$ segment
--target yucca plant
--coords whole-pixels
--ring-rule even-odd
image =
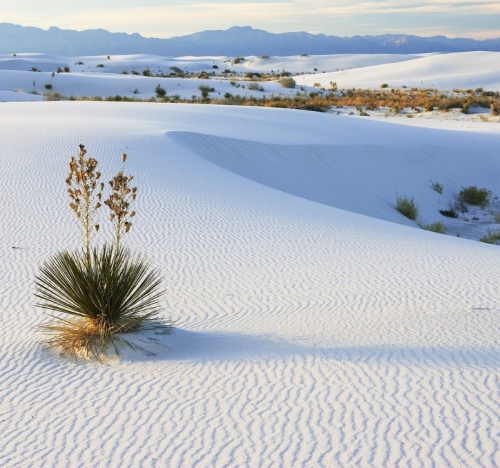
[[[135,215],[133,211],[129,213],[130,204],[136,197],[137,189],[127,186],[133,177],[124,175],[125,154],[122,155],[122,170],[110,182],[112,193],[104,203],[111,209],[110,217],[115,233],[114,243],[91,248],[91,240],[99,228],[99,224],[95,224],[104,185],[97,182],[101,174],[95,171],[97,160],[86,157],[85,147],[81,144],[79,156],[70,160],[70,172],[66,180],[71,201],[70,207],[75,213],[82,229],[83,249],[59,252],[43,263],[36,278],[36,290],[37,306],[53,313],[49,322],[40,326],[41,331],[49,337],[43,341],[51,347],[59,348],[62,354],[77,357],[103,359],[109,346],[113,344],[118,354],[117,342],[131,344],[119,335],[143,329],[152,328],[168,331],[170,323],[158,318],[160,302],[164,292],[161,288],[162,278],[160,274],[144,256],[132,252],[121,245],[122,237],[132,225],[129,219]]]
[[[152,268],[146,258],[127,249],[106,245],[92,249],[89,263],[86,250],[63,251],[56,254],[42,265],[36,279],[36,297],[41,301],[35,305],[44,309],[65,314],[68,318],[53,316],[51,321],[40,328],[50,336],[45,342],[50,346],[60,348],[62,353],[74,356],[101,358],[109,344],[114,342],[116,335],[134,331],[149,326],[162,326],[157,317],[160,310],[159,302],[164,293],[160,288],[162,280],[160,273]]]

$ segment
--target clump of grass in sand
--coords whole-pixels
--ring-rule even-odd
[[[124,175],[125,154],[122,155],[122,170],[109,182],[112,192],[104,203],[111,210],[110,217],[113,224],[115,237],[114,242],[100,247],[92,247],[91,242],[99,229],[96,219],[100,208],[104,184],[98,182],[101,175],[96,169],[98,164],[95,159],[86,157],[85,147],[81,144],[78,158],[72,157],[69,164],[70,171],[66,181],[71,202],[69,206],[76,215],[82,233],[83,249],[59,252],[43,263],[36,278],[36,288],[37,306],[57,314],[51,315],[51,320],[39,328],[47,335],[45,343],[60,350],[62,354],[77,357],[102,359],[111,344],[118,354],[117,344],[128,344],[133,347],[121,334],[151,328],[168,331],[170,324],[157,318],[160,311],[159,302],[164,293],[160,288],[162,281],[159,271],[154,269],[146,258],[122,246],[123,235],[129,231],[132,225],[130,219],[136,214],[128,208],[137,195],[137,187],[130,188],[129,184],[133,177]]]
[[[411,220],[416,220],[418,215],[418,206],[415,202],[413,198],[409,198],[405,196],[400,196],[396,195],[396,209],[402,214]]]

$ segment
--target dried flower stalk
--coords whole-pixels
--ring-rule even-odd
[[[129,231],[132,225],[130,219],[136,215],[135,211],[130,211],[130,204],[136,199],[137,187],[130,188],[129,183],[133,180],[133,176],[124,176],[124,168],[127,155],[123,153],[122,158],[122,169],[109,183],[112,189],[112,194],[103,202],[111,209],[110,217],[115,229],[115,243],[116,249],[120,248],[122,236]]]
[[[68,204],[75,213],[81,226],[83,240],[88,259],[90,256],[90,245],[92,238],[99,229],[99,224],[93,224],[97,211],[101,206],[102,191],[104,187],[103,183],[97,184],[101,174],[95,170],[98,163],[94,158],[85,158],[86,152],[83,144],[79,145],[80,151],[78,157],[71,157],[69,165],[69,173],[66,182],[69,187],[67,191],[72,201]]]

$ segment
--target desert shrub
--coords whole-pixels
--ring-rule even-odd
[[[185,75],[184,74],[183,72],[179,67],[173,66],[169,68],[171,70],[173,74],[181,76]]]
[[[67,66],[64,67],[64,72],[69,73],[70,72],[70,68]]]
[[[293,78],[285,77],[283,78],[281,78],[280,82],[283,88],[295,88],[296,84],[295,80]]]
[[[318,112],[326,112],[326,111],[328,108],[328,106],[320,106],[311,104],[307,104],[300,107],[299,108],[299,109],[304,110]]]
[[[497,245],[500,245],[500,231],[491,231],[488,229],[487,233],[488,234],[479,239],[481,241],[480,242]]]
[[[438,182],[433,182],[431,179],[431,186],[437,193],[442,194],[443,192],[443,185]]]
[[[442,221],[441,221],[429,224],[424,224],[420,225],[421,229],[433,232],[442,234],[446,234],[446,230],[444,225]]]
[[[265,89],[257,82],[252,82],[248,84],[248,89],[251,90],[261,91],[265,91]]]
[[[63,314],[63,318],[53,316],[52,320],[40,327],[47,337],[45,341],[49,346],[59,348],[62,354],[77,357],[101,359],[110,343],[121,342],[118,334],[129,333],[145,327],[155,319],[160,311],[159,302],[164,292],[160,288],[162,280],[160,273],[152,268],[149,262],[142,256],[132,254],[128,249],[105,245],[101,247],[92,249],[89,260],[85,250],[67,251],[59,252],[43,263],[36,278],[36,297],[40,301],[37,306],[49,311]]]
[[[47,335],[45,342],[50,346],[59,348],[62,354],[78,357],[102,359],[110,343],[123,343],[119,335],[150,326],[168,327],[165,323],[153,322],[159,312],[159,301],[164,293],[160,288],[162,277],[142,255],[135,254],[121,245],[121,238],[131,227],[130,218],[136,214],[129,208],[136,196],[137,188],[128,187],[134,177],[123,174],[126,155],[122,155],[122,170],[110,181],[111,193],[103,203],[108,206],[115,233],[114,243],[92,248],[91,241],[98,231],[97,214],[101,206],[104,183],[99,182],[101,174],[97,170],[98,162],[93,158],[87,157],[85,147],[81,144],[79,155],[71,158],[69,166],[70,170],[66,182],[71,201],[70,208],[76,214],[81,230],[84,248],[73,251],[63,251],[57,253],[41,265],[40,272],[36,277],[36,297],[40,301],[37,306],[52,313],[52,319],[40,328]],[[53,316],[54,312],[62,315]]]
[[[84,63],[80,61],[79,61],[74,64],[76,65],[83,65]]]
[[[28,71],[37,72],[39,71],[37,67],[33,67]]]
[[[206,85],[201,85],[197,88],[200,90],[202,98],[203,101],[208,102],[209,100],[209,93],[213,92],[216,90],[214,88]]]
[[[166,90],[160,86],[160,84],[159,83],[155,89],[155,92],[158,98],[164,98],[166,95]]]
[[[463,104],[462,100],[458,99],[452,99],[448,100],[443,100],[439,105],[439,109],[442,110],[447,111],[454,108],[457,109],[461,109]]]
[[[132,70],[131,73],[133,75],[139,75],[139,74],[136,70]]]
[[[451,208],[447,210],[439,210],[439,213],[443,215],[444,216],[452,218],[458,218],[458,213],[452,208]]]
[[[387,88],[388,86],[388,84],[384,83],[379,87],[383,88]]]
[[[104,64],[99,64],[95,67],[101,68],[104,68]]]
[[[483,208],[489,204],[489,200],[491,195],[491,191],[488,191],[486,188],[478,189],[477,186],[469,186],[464,188],[460,191],[458,196],[458,200],[468,205],[475,205],[483,207]]]
[[[145,69],[144,71],[143,69],[142,75],[147,77],[151,77],[152,75],[151,71],[149,69]]]
[[[121,73],[124,75],[128,75],[128,71],[127,70],[123,70]]]
[[[411,220],[416,220],[418,213],[418,206],[415,202],[413,198],[409,198],[405,196],[402,197],[397,195],[396,198],[396,209],[402,214],[406,217]]]
[[[53,85],[51,84],[45,84],[45,89],[50,90],[52,89]]]
[[[269,56],[265,55],[261,55],[260,58],[260,59],[264,60],[269,59]]]
[[[245,60],[245,58],[241,57],[237,57],[233,60],[233,64],[238,64]]]
[[[120,95],[117,95],[113,96],[109,96],[104,99],[107,101],[111,101],[120,102],[124,100],[124,99],[125,98]]]

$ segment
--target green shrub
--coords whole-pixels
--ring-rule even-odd
[[[414,201],[413,196],[411,199],[405,196],[404,197],[396,196],[396,209],[402,214],[411,220],[416,220],[418,213],[418,205]]]
[[[295,80],[293,78],[285,77],[283,78],[281,78],[280,82],[283,88],[295,88],[296,84]]]
[[[164,98],[166,95],[166,90],[160,86],[160,84],[159,83],[155,89],[155,92],[158,98]]]
[[[442,221],[438,221],[440,222],[437,222],[425,225],[426,224],[420,225],[421,229],[433,232],[442,234],[446,234],[446,230],[444,225]]]
[[[488,231],[487,235],[480,238],[480,242],[497,245],[500,245],[500,231],[490,231],[488,228]]]
[[[458,196],[458,200],[468,205],[473,205],[480,206],[483,208],[489,204],[489,200],[491,195],[491,191],[489,191],[485,188],[478,189],[477,186],[470,186],[466,187],[463,187]]]
[[[69,73],[70,72],[70,68],[67,66],[64,67],[64,72]]]
[[[45,89],[50,90],[51,90],[53,86],[51,85],[53,84],[45,84]]]
[[[257,82],[252,82],[248,84],[248,89],[251,90],[261,91],[265,91],[265,89]]]
[[[151,71],[149,69],[145,69],[144,71],[143,69],[142,75],[147,77],[151,77],[152,75]]]
[[[66,251],[59,252],[43,263],[36,278],[36,296],[40,301],[37,306],[49,311],[63,314],[70,318],[53,316],[52,320],[39,328],[49,337],[44,341],[50,346],[59,348],[62,354],[77,357],[101,359],[108,345],[116,339],[120,340],[117,334],[132,332],[142,328],[156,318],[160,310],[159,302],[165,291],[159,290],[162,280],[160,273],[152,268],[149,262],[142,256],[132,254],[129,249],[106,246],[99,248],[93,248],[89,262],[85,249],[70,252]]]
[[[442,194],[443,192],[443,185],[438,182],[433,182],[431,179],[431,185],[434,191],[435,190],[437,193]]]
[[[387,88],[388,86],[388,84],[384,83],[379,87],[383,88]]]
[[[104,68],[104,65],[102,64],[98,64],[97,67],[100,68]]]

